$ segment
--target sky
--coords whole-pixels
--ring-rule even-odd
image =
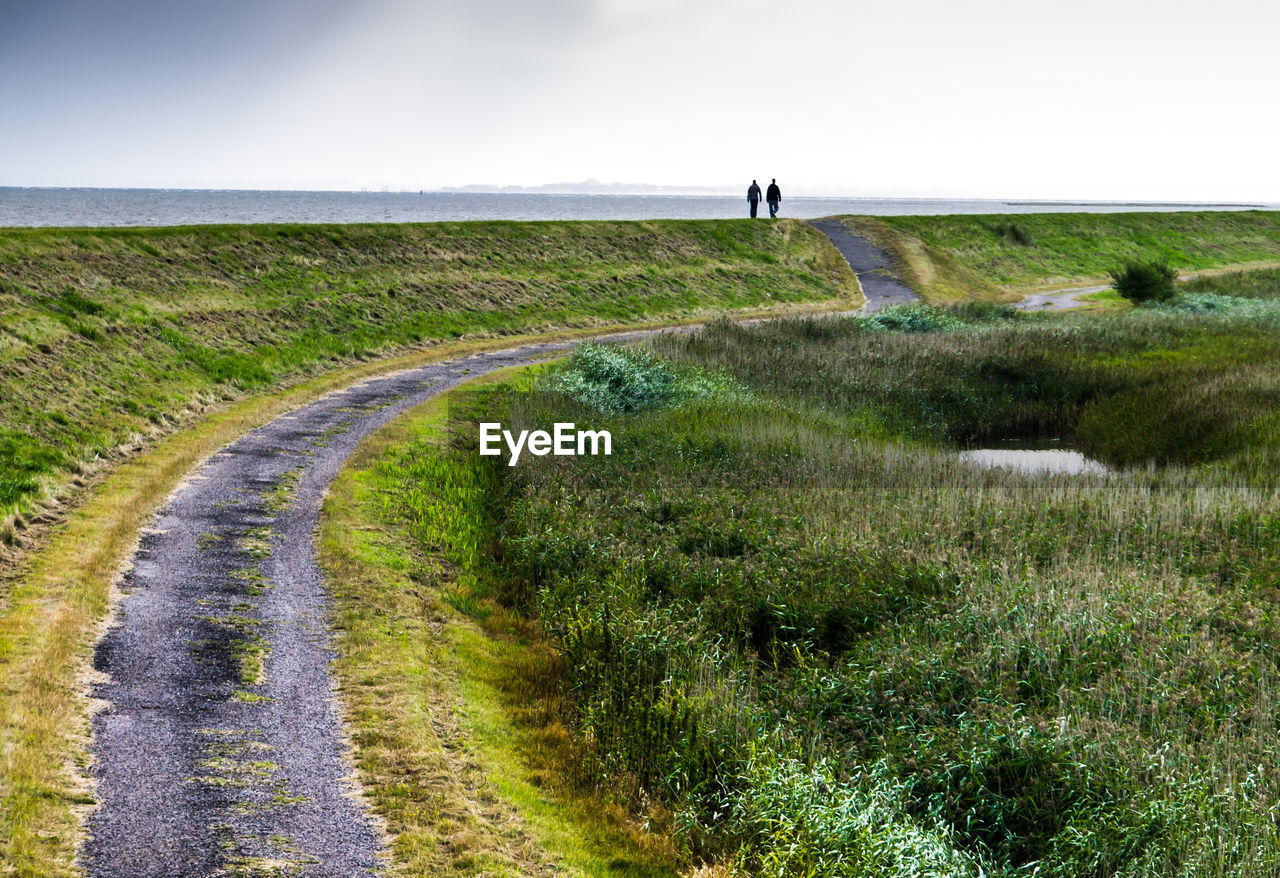
[[[791,194],[1280,202],[1279,152],[1280,5],[1270,0],[877,0],[11,0],[0,0],[0,185],[415,190],[479,184],[533,185],[584,180],[735,189],[773,177]]]

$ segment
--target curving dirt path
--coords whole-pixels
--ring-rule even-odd
[[[379,827],[355,792],[328,665],[332,656],[325,597],[312,543],[324,491],[358,441],[400,413],[468,378],[576,345],[570,342],[525,346],[436,364],[377,378],[322,398],[248,434],[210,458],[167,500],[142,538],[124,580],[117,618],[96,649],[94,666],[103,676],[92,692],[106,704],[93,718],[94,773],[100,805],[91,816],[81,864],[94,876],[298,875],[343,878],[380,874],[385,854]],[[618,341],[641,337],[649,332],[610,336]]]
[[[96,649],[94,696],[104,704],[92,721],[98,807],[91,816],[80,864],[93,876],[242,876],[286,874],[348,878],[381,874],[387,856],[379,826],[356,793],[328,666],[332,657],[325,596],[313,541],[324,491],[360,440],[404,411],[468,379],[502,367],[526,364],[549,352],[569,350],[579,342],[528,345],[430,365],[373,379],[322,398],[253,431],[214,455],[168,498],[143,536],[120,586],[123,594],[116,619]],[[920,297],[889,275],[885,254],[835,221],[815,221],[857,272],[868,299],[863,313]],[[608,335],[625,342],[670,329]]]

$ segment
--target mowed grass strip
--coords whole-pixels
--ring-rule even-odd
[[[320,533],[320,558],[333,599],[338,658],[335,664],[361,779],[376,812],[387,822],[398,875],[600,875],[661,876],[677,874],[679,856],[662,837],[640,831],[621,809],[575,786],[575,744],[561,722],[565,709],[559,681],[559,660],[533,625],[490,602],[471,602],[466,572],[438,553],[414,543],[396,501],[415,488],[409,449],[446,443],[451,394],[431,400],[365,440],[334,484],[325,504]],[[456,502],[468,489],[456,484],[453,495],[423,500],[444,519],[461,521],[476,511]],[[512,369],[469,382],[468,387],[516,379]]]
[[[1014,301],[1027,292],[1072,284],[1109,283],[1108,273],[1129,261],[1164,261],[1184,275],[1215,271],[1226,266],[1261,267],[1280,265],[1280,211],[1240,211],[1137,212],[1104,214],[1084,213],[871,217],[841,218],[856,232],[866,235],[890,253],[902,278],[931,302],[944,303],[980,298],[995,301]]]

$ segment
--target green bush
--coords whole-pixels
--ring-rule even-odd
[[[963,325],[960,319],[947,310],[915,303],[903,305],[889,306],[860,320],[863,328],[872,332],[924,333],[957,329]]]
[[[647,351],[615,346],[589,343],[578,348],[562,370],[553,373],[547,383],[547,389],[565,394],[605,414],[614,414],[643,411],[675,403],[734,393],[737,386],[732,380],[690,368],[679,372]]]
[[[1177,278],[1177,271],[1166,264],[1155,262],[1130,262],[1120,269],[1109,272],[1115,288],[1124,298],[1136,303],[1169,300],[1175,295],[1174,282]]]

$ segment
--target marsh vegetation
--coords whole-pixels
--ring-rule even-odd
[[[1267,875],[1280,869],[1276,596],[1280,443],[1280,302],[1273,276],[1240,276],[1202,284],[1168,304],[1089,318],[1023,316],[999,307],[965,307],[875,320],[800,319],[746,329],[722,323],[692,338],[666,337],[646,353],[587,348],[534,389],[479,391],[455,407],[448,441],[413,444],[383,466],[394,484],[382,514],[415,540],[456,607],[476,618],[508,612],[537,625],[556,650],[555,688],[565,695],[553,719],[573,732],[575,778],[599,787],[676,840],[687,862],[714,861],[753,875]],[[527,460],[512,469],[474,455],[477,418],[535,428],[563,419],[613,431],[613,456]],[[1064,435],[1115,471],[1108,475],[1026,474],[968,466],[953,451],[975,441]]]

